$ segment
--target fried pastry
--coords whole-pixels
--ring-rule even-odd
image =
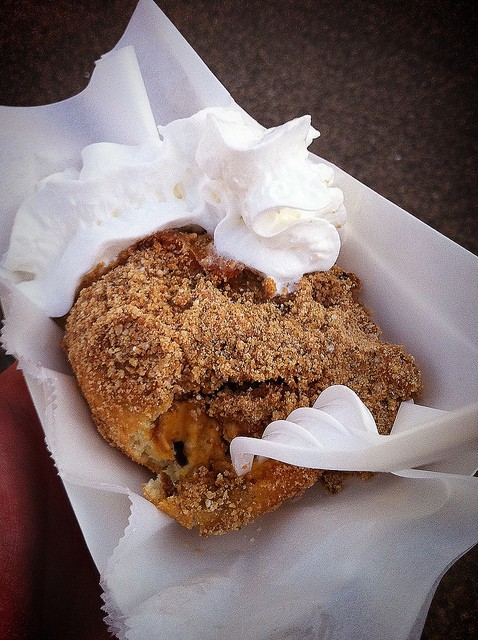
[[[301,494],[320,479],[333,492],[339,490],[346,474],[298,467],[271,460],[256,460],[250,473],[240,477],[235,474],[229,454],[229,442],[237,435],[259,437],[269,422],[286,417],[296,407],[311,406],[321,391],[333,383],[351,387],[371,411],[381,434],[389,433],[400,403],[417,396],[421,386],[420,374],[413,358],[400,347],[382,341],[380,330],[357,298],[359,279],[336,266],[327,271],[306,274],[290,293],[276,294],[274,282],[239,264],[216,256],[210,235],[188,231],[170,230],[155,234],[123,252],[114,264],[89,274],[67,319],[63,345],[97,428],[104,438],[137,462],[149,468],[156,476],[143,487],[147,498],[187,528],[197,527],[203,536],[241,528],[261,514],[276,509],[284,500]]]

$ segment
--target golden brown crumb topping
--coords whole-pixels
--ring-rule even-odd
[[[381,434],[389,432],[400,402],[418,395],[421,380],[414,361],[401,347],[384,343],[367,310],[356,299],[361,284],[356,276],[337,268],[304,276],[291,294],[275,295],[275,284],[237,263],[223,261],[214,254],[209,235],[166,230],[148,238],[124,253],[113,267],[102,271],[83,288],[68,318],[64,345],[99,432],[134,459],[161,473],[158,480],[149,483],[146,493],[157,505],[188,526],[198,525],[203,533],[220,532],[240,526],[262,512],[273,509],[286,497],[299,494],[323,474],[268,462],[269,474],[257,471],[242,480],[235,477],[228,454],[228,443],[236,434],[259,436],[270,421],[285,417],[298,406],[310,406],[323,389],[335,383],[351,386],[373,413]],[[220,473],[227,497],[219,500],[216,486]],[[340,484],[336,475],[326,474],[330,485]]]

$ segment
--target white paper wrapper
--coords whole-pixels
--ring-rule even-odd
[[[3,277],[1,291],[6,320],[2,340],[20,362],[44,428],[47,441],[101,576],[108,622],[119,637],[127,640],[250,638],[267,640],[288,638],[341,640],[354,637],[397,640],[419,638],[433,592],[446,568],[478,541],[478,480],[468,476],[474,460],[447,460],[447,468],[401,475],[381,474],[371,483],[351,482],[343,493],[331,499],[314,487],[301,500],[288,503],[239,532],[204,540],[176,524],[141,497],[141,484],[149,474],[107,445],[95,431],[59,346],[61,331]],[[155,127],[208,106],[234,106],[233,100],[151,0],[141,0],[128,28],[115,50],[99,62],[86,91],[68,101],[43,107],[0,109],[1,190],[1,251],[5,252],[16,209],[40,178],[78,162],[83,146],[104,140],[138,145]],[[478,296],[478,259],[337,169],[337,185],[344,189],[350,222],[339,263],[357,273],[364,283],[364,302],[371,307],[388,340],[403,344],[419,361],[425,382],[423,404],[454,413],[475,402],[478,385],[478,325],[475,307]]]

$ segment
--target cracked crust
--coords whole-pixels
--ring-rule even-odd
[[[259,436],[270,421],[283,418],[299,406],[311,406],[322,389],[336,383],[350,386],[371,410],[381,433],[389,433],[400,402],[418,396],[421,378],[414,361],[401,347],[384,343],[367,310],[357,301],[359,278],[335,266],[330,271],[305,275],[290,295],[275,295],[274,283],[237,263],[220,260],[214,253],[209,235],[174,230],[157,233],[124,252],[113,266],[90,274],[67,319],[64,346],[99,431],[112,444],[159,475],[143,488],[148,499],[187,527],[197,526],[203,535],[240,528],[260,514],[275,509],[286,499],[298,495],[320,479],[334,492],[339,489],[346,474],[304,469],[273,461],[255,462],[252,472],[238,479],[231,464],[227,446],[235,435]]]

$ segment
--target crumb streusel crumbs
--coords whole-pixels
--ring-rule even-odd
[[[235,435],[259,436],[270,421],[283,418],[298,406],[310,406],[323,389],[335,383],[350,386],[370,409],[382,434],[390,431],[399,403],[420,393],[420,376],[413,359],[400,347],[382,342],[379,329],[356,297],[361,284],[356,276],[337,268],[304,276],[290,295],[275,295],[275,284],[241,265],[217,258],[208,235],[166,230],[142,241],[123,254],[112,268],[101,269],[96,280],[91,276],[68,317],[64,345],[95,422],[105,438],[160,475],[145,487],[147,497],[186,526],[198,526],[202,534],[219,533],[242,526],[261,513],[276,508],[283,500],[303,492],[320,478],[334,491],[339,489],[344,475],[308,470],[270,461],[255,465],[251,473],[237,479],[230,463],[228,444]]]

